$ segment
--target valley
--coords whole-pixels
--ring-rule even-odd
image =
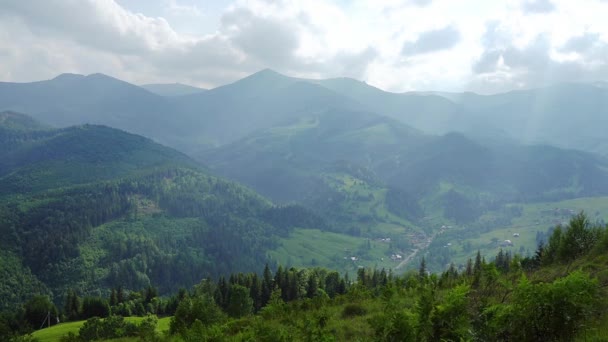
[[[175,87],[139,87],[102,75],[66,75],[34,85],[0,85],[15,95],[0,98],[0,139],[6,148],[0,151],[0,228],[6,238],[2,243],[3,278],[0,288],[3,309],[26,302],[32,293],[48,296],[60,304],[71,291],[95,298],[106,297],[119,286],[132,293],[153,287],[160,297],[238,272],[261,272],[262,268],[336,270],[348,285],[369,271],[404,278],[421,267],[430,274],[468,271],[476,258],[533,258],[559,225],[567,225],[571,218],[583,211],[594,225],[603,226],[608,218],[608,161],[597,149],[580,150],[527,142],[518,138],[493,139],[458,128],[445,132],[422,117],[451,106],[485,108],[495,97],[477,99],[481,104],[461,103],[437,95],[390,94],[347,79],[318,81],[291,78],[266,69],[235,83],[210,90]],[[54,97],[66,97],[72,111],[28,99],[46,94],[51,83]],[[89,89],[106,89],[103,106]],[[439,124],[450,122],[451,109],[435,118]],[[74,86],[84,95],[68,98]],[[151,310],[134,306],[140,315]],[[398,116],[413,111],[419,116]]]

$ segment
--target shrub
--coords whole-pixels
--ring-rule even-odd
[[[361,316],[366,315],[367,311],[364,307],[359,304],[347,304],[344,308],[342,312],[342,317],[344,318],[348,318],[357,316]]]

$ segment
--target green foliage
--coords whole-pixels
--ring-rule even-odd
[[[81,316],[85,319],[94,317],[103,318],[107,317],[110,313],[110,309],[109,305],[107,301],[101,298],[95,297],[85,297],[83,300],[82,307]]]
[[[588,320],[597,312],[598,296],[599,287],[597,282],[584,273],[577,271],[561,279],[557,279],[552,283],[542,283],[534,284],[524,277],[519,282],[513,293],[513,299],[511,303],[501,308],[491,307],[486,310],[493,316],[491,324],[494,336],[508,336],[513,339],[521,341],[556,340],[572,340],[580,330],[584,330],[584,322]]]
[[[447,340],[451,341],[468,340],[473,336],[470,336],[470,317],[468,317],[468,299],[469,287],[465,285],[459,285],[448,291],[440,301],[439,299],[439,303],[434,309],[432,317],[433,333],[433,340]]]
[[[57,324],[58,311],[55,305],[50,300],[48,296],[39,295],[32,298],[24,304],[25,312],[25,320],[32,328],[38,329],[43,326],[52,325]]]
[[[210,296],[205,294],[200,296],[184,298],[179,304],[170,325],[170,330],[173,334],[178,333],[183,334],[197,321],[205,327],[213,325],[225,321],[225,315],[220,308]]]
[[[74,334],[69,334],[62,340],[67,341],[91,341],[113,339],[127,337],[138,337],[140,341],[152,342],[160,339],[159,335],[156,331],[158,322],[158,318],[152,315],[148,315],[137,324],[127,321],[121,316],[110,316],[104,319],[94,317],[87,320],[81,327],[77,336]]]
[[[226,311],[229,315],[236,318],[251,314],[253,311],[253,301],[250,295],[250,291],[246,287],[236,284],[230,286],[227,306]]]
[[[602,235],[602,231],[600,227],[593,227],[585,214],[582,212],[572,218],[566,227],[557,226],[554,230],[549,239],[547,246],[543,249],[542,262],[548,264],[555,262],[569,262],[591,251]]]
[[[369,324],[373,327],[376,340],[381,341],[416,341],[416,317],[408,311],[404,310],[392,310],[390,311],[379,314],[369,319]]]
[[[353,303],[349,304],[347,304],[343,309],[342,313],[342,317],[345,318],[353,317],[358,316],[364,316],[367,312],[368,311],[364,307],[359,304]]]

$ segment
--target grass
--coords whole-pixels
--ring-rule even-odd
[[[77,334],[79,329],[83,325],[85,321],[77,321],[75,322],[61,323],[51,327],[35,331],[32,335],[36,338],[41,342],[50,342],[59,341],[62,336],[66,335],[71,332],[75,333]]]
[[[585,210],[591,221],[600,220],[608,221],[608,197],[593,197],[591,198],[582,198],[553,202],[547,202],[527,204],[514,203],[524,209],[522,215],[513,219],[510,225],[495,228],[488,232],[480,233],[473,237],[464,239],[460,238],[467,229],[466,225],[455,229],[446,233],[446,237],[451,238],[451,258],[457,264],[464,264],[468,258],[474,258],[478,249],[484,257],[493,258],[497,254],[500,248],[524,255],[533,254],[537,247],[536,236],[537,231],[545,232],[558,224],[567,224],[572,214]],[[508,239],[514,243],[514,247],[501,247],[492,241],[503,241]],[[499,214],[491,212],[484,215],[484,219],[490,219]],[[463,248],[466,244],[470,246],[467,251]],[[519,233],[520,237],[514,237],[513,233]]]
[[[77,334],[80,328],[85,322],[84,320],[82,321],[77,321],[73,322],[61,323],[51,327],[35,331],[32,335],[41,342],[58,342],[62,336],[66,335],[70,332]],[[162,333],[169,330],[169,326],[171,317],[159,318],[156,332]],[[139,324],[143,319],[143,317],[125,317],[125,321]],[[126,341],[130,339],[123,339]]]
[[[362,231],[372,238],[379,237],[393,236],[407,233],[411,229],[416,230],[420,229],[408,221],[392,213],[387,209],[386,200],[387,189],[383,187],[371,184],[365,181],[344,173],[324,173],[323,176],[328,185],[338,191],[347,195],[347,200],[342,203],[342,211],[354,218],[363,217],[373,218],[373,222],[365,223],[356,223],[357,219],[353,220],[353,225],[359,225]]]
[[[345,273],[354,274],[359,266],[383,268],[389,269],[397,265],[389,259],[389,244],[375,240],[368,242],[371,248],[367,249],[367,238],[355,237],[344,234],[323,231],[316,229],[295,229],[289,238],[282,239],[280,247],[268,253],[270,257],[283,266],[305,267],[318,266],[336,270]],[[356,261],[350,260],[352,256],[357,257]]]

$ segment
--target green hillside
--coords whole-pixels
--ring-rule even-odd
[[[421,262],[415,271],[397,275],[383,268],[359,268],[350,277],[322,268],[265,268],[261,275],[254,273],[236,273],[216,281],[205,279],[188,291],[181,291],[175,298],[175,306],[170,317],[158,319],[154,316],[123,318],[108,311],[104,316],[60,324],[34,332],[33,336],[45,341],[56,341],[63,334],[71,334],[70,341],[119,338],[123,341],[145,340],[182,341],[268,341],[443,341],[481,340],[504,341],[603,341],[608,337],[605,294],[607,282],[608,225],[593,224],[585,214],[579,213],[551,233],[547,243],[526,257],[500,249],[494,256],[469,258],[463,267],[452,265],[444,273],[428,274],[425,261]],[[12,320],[13,325],[24,324],[18,320]],[[111,307],[117,310],[122,303]]]
[[[200,279],[237,270],[259,269],[268,261],[266,251],[278,246],[278,237],[287,235],[293,227],[317,227],[323,224],[298,206],[277,207],[251,190],[209,174],[185,155],[157,144],[148,139],[103,126],[86,125],[62,129],[12,133],[11,138],[15,143],[2,152],[0,180],[1,187],[0,218],[3,278],[0,282],[0,302],[3,309],[23,301],[27,293],[47,294],[59,301],[71,287],[84,294],[104,294],[112,287],[122,286],[126,289],[138,290],[154,284],[162,294],[197,283]],[[18,282],[20,291],[13,289]]]

